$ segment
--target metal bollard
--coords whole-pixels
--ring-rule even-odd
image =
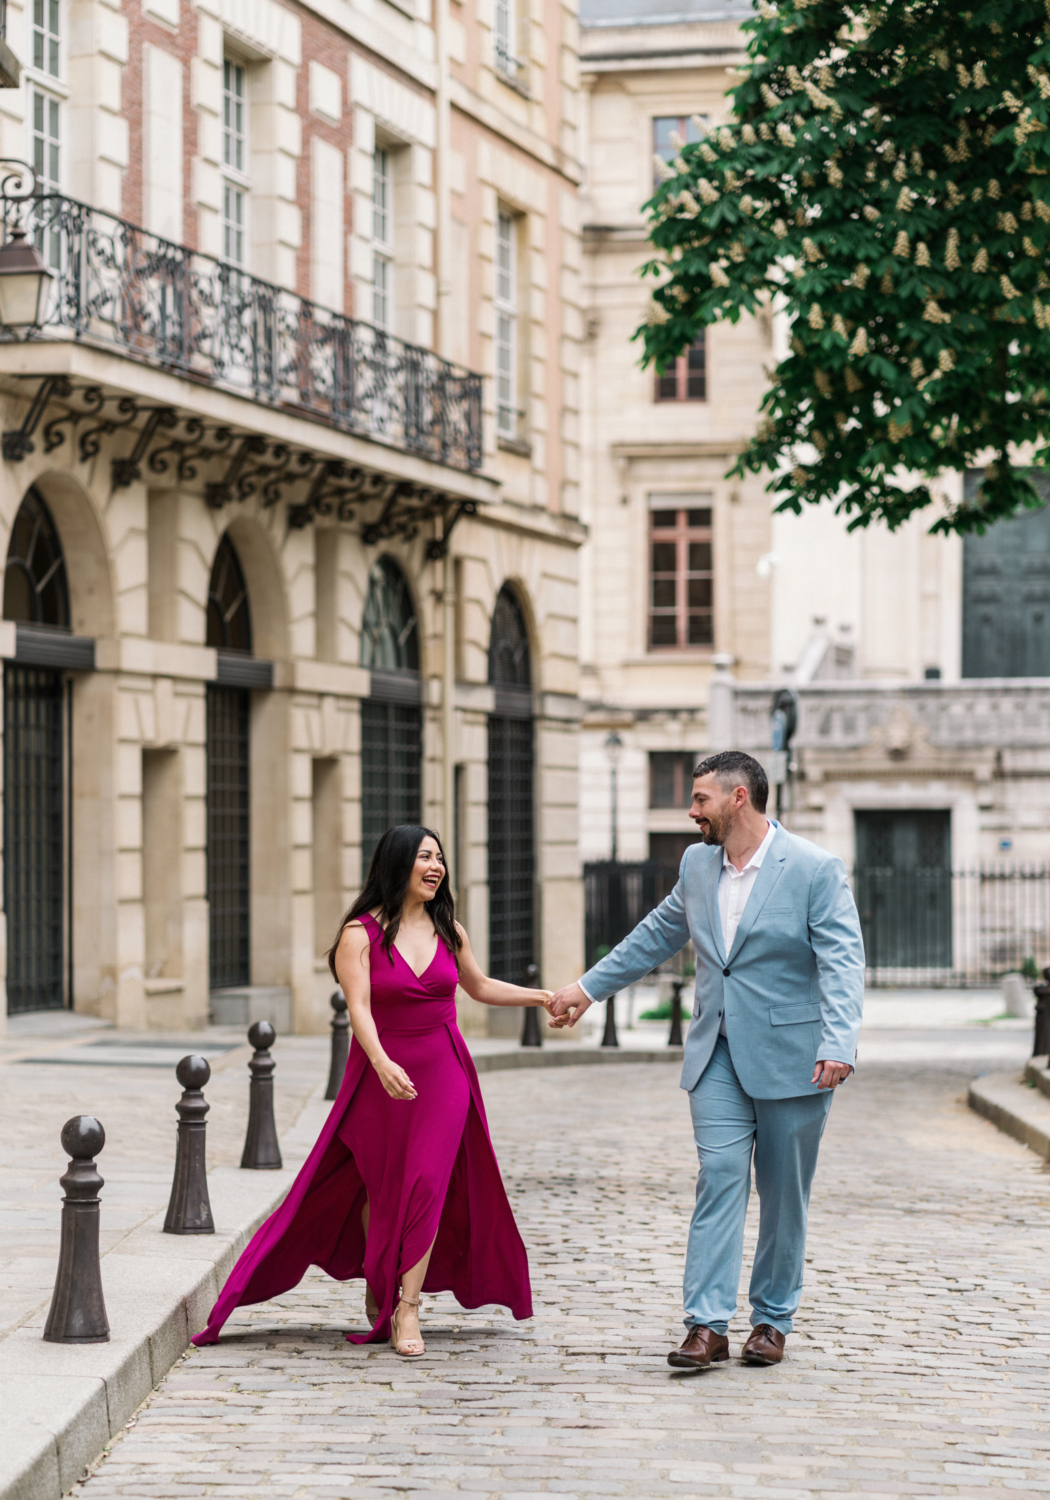
[[[520,1045],[524,1048],[538,1048],[542,1046],[542,1036],[539,1024],[539,1008],[534,1006],[524,1008],[521,1040]],[[531,963],[524,970],[525,987],[536,988],[540,970],[536,964]]]
[[[210,1065],[204,1057],[190,1054],[181,1059],[176,1068],[176,1078],[185,1090],[175,1107],[178,1115],[176,1159],[171,1193],[163,1230],[173,1234],[210,1234],[215,1232],[210,1202],[206,1171],[206,1116],[210,1108],[201,1091],[210,1079]]]
[[[275,1065],[269,1050],[276,1037],[275,1029],[268,1021],[255,1022],[248,1030],[248,1039],[255,1051],[248,1064],[251,1073],[249,1117],[241,1168],[261,1170],[279,1169],[283,1166],[275,1125],[273,1109],[273,1076]]]
[[[331,1023],[331,1052],[330,1069],[326,1091],[324,1096],[325,1100],[334,1100],[337,1096],[342,1083],[349,1055],[350,1037],[350,1026],[347,1003],[340,988],[334,992],[330,998],[330,1004],[334,1014]]]
[[[673,1047],[683,1046],[681,1006],[681,994],[684,982],[680,979],[672,980],[671,1021],[668,1046]]]
[[[64,1190],[59,1260],[52,1300],[43,1336],[47,1342],[74,1344],[107,1342],[111,1338],[102,1289],[99,1253],[100,1190],[105,1183],[93,1161],[105,1144],[105,1131],[95,1117],[81,1115],[68,1119],[61,1132],[61,1144],[71,1159],[60,1183]]]
[[[1035,1000],[1033,1050],[1033,1056],[1044,1056],[1050,1053],[1050,965],[1043,970],[1043,982],[1035,984],[1033,988]]]
[[[603,1036],[600,1046],[605,1047],[619,1047],[616,1025],[615,1006],[616,995],[611,995],[606,1002],[606,1016]]]

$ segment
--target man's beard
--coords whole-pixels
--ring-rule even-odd
[[[712,845],[723,846],[730,830],[728,818],[715,815],[709,815],[706,820],[709,825],[707,831],[700,830],[702,842],[706,845]]]

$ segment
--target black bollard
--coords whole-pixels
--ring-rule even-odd
[[[334,1014],[331,1023],[331,1055],[329,1076],[325,1096],[325,1100],[334,1100],[337,1096],[343,1080],[348,1059],[350,1042],[350,1026],[347,1003],[340,988],[330,996],[330,1004]]]
[[[524,1048],[538,1048],[542,1046],[542,1036],[539,1024],[539,1008],[535,1006],[524,1007],[522,1032],[520,1045]],[[524,970],[524,982],[527,987],[536,988],[539,975],[539,970],[537,964],[531,963]]]
[[[276,1037],[275,1029],[269,1022],[261,1021],[253,1024],[248,1030],[248,1039],[255,1051],[248,1064],[251,1073],[249,1117],[241,1168],[261,1170],[279,1169],[283,1166],[275,1125],[273,1107],[273,1076],[275,1065],[269,1050]]]
[[[671,1020],[668,1047],[679,1047],[683,1045],[681,1006],[681,994],[683,987],[683,980],[677,979],[672,981]]]
[[[176,1068],[176,1078],[185,1091],[175,1107],[178,1115],[176,1159],[171,1193],[163,1231],[174,1234],[210,1234],[215,1232],[209,1196],[206,1169],[206,1116],[210,1108],[201,1091],[210,1079],[210,1065],[202,1056],[190,1054],[181,1059]]]
[[[77,1344],[107,1342],[110,1336],[102,1288],[99,1253],[100,1190],[105,1183],[93,1161],[106,1143],[103,1126],[92,1116],[80,1115],[67,1121],[61,1132],[61,1144],[71,1159],[60,1183],[64,1190],[61,1224],[60,1253],[53,1296],[43,1336],[47,1342]]]
[[[600,1046],[605,1047],[619,1047],[616,1025],[615,1008],[616,995],[611,995],[606,1002],[606,1016],[603,1036]]]
[[[1050,1053],[1050,965],[1043,970],[1043,982],[1035,984],[1033,988],[1035,1000],[1034,1023],[1033,1056],[1043,1056]]]

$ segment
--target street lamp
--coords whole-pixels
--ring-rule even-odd
[[[0,247],[0,324],[5,328],[27,330],[40,327],[44,320],[52,274],[38,248],[27,236],[22,221],[20,208],[16,208],[14,222],[8,226],[5,242]],[[0,163],[0,168],[9,168],[0,183],[0,197],[3,201],[7,226],[7,204],[22,204],[35,193],[37,184],[33,169],[21,161],[5,160]]]
[[[615,863],[618,857],[617,826],[618,819],[617,810],[617,766],[623,746],[623,741],[614,729],[605,738],[604,747],[610,764],[611,782],[611,861]]]

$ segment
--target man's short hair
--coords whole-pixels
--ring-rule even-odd
[[[747,789],[751,803],[757,812],[765,814],[769,790],[766,773],[761,765],[754,757],[739,751],[724,751],[708,757],[697,764],[693,773],[693,779],[714,773],[722,789],[729,792],[737,786],[743,786]]]

